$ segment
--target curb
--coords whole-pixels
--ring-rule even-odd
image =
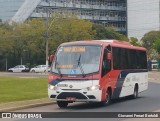
[[[0,106],[0,112],[5,112],[19,110],[24,109],[37,107],[42,106],[50,105],[55,103],[57,102],[52,101],[38,102],[38,99],[37,102],[25,104],[21,104],[17,106],[14,106],[20,103],[18,102],[14,102],[11,106],[7,106],[7,104],[5,104],[6,106],[1,108]],[[31,99],[30,101],[32,101]]]
[[[155,83],[160,84],[160,79],[150,78],[148,78],[148,82],[152,82]]]

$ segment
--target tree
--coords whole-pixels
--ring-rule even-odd
[[[9,67],[16,66],[14,65],[20,64],[20,61],[22,57],[23,63],[24,64],[36,65],[45,63],[46,36],[46,22],[41,18],[39,19],[34,19],[27,21],[23,23],[12,23],[12,25],[6,24],[8,23],[0,24],[0,54],[1,60],[3,60],[7,57],[10,62],[9,63]],[[51,18],[50,17],[48,23],[49,27],[49,53],[52,53],[61,43],[66,42],[84,40],[92,40],[93,38],[94,32],[92,29],[92,24],[91,22],[76,18],[77,17],[69,15],[67,16],[54,14]],[[0,62],[0,68],[5,68],[1,66],[5,64]]]
[[[154,47],[153,46],[155,42],[159,37],[160,39],[160,31],[151,31],[147,33],[146,33],[141,40],[142,42],[142,46],[146,48],[147,50],[147,54],[150,59],[155,58],[151,55],[156,55],[152,53],[154,52]]]
[[[65,14],[65,18],[63,14],[53,14],[52,18],[51,18],[49,23],[52,23],[49,33],[50,38],[49,43],[49,45],[50,51],[56,49],[61,43],[66,42],[74,41],[85,40],[92,40],[93,38],[94,33],[95,33],[93,29],[92,31],[92,27],[93,23],[92,22],[80,19],[79,19],[75,16],[68,14],[70,15]]]
[[[103,25],[99,24],[93,24],[93,25],[92,29],[95,30],[96,34],[94,34],[94,39],[113,39],[125,41],[129,41],[129,39],[124,35],[117,32],[116,32],[114,27],[109,27],[105,28]]]
[[[129,40],[126,36],[115,31],[115,28],[111,26],[112,27],[109,27],[105,30],[107,30],[106,33],[106,38],[109,39],[115,39],[123,41],[129,41]]]
[[[130,43],[135,46],[142,46],[140,42],[139,42],[137,38],[131,37],[130,39]]]
[[[0,71],[2,68],[5,69],[5,63],[6,59],[10,57],[9,54],[10,56],[10,52],[11,48],[10,43],[8,39],[8,36],[10,36],[10,31],[11,33],[12,26],[8,25],[10,24],[5,23],[1,23],[0,26]]]
[[[160,38],[158,38],[157,40],[156,38],[154,45],[153,46],[156,51],[159,55],[160,58]]]
[[[95,30],[94,39],[100,40],[98,39],[106,39],[106,32],[107,32],[105,27],[103,25],[99,24],[93,24],[92,28],[93,30],[94,32]]]

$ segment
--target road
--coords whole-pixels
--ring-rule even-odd
[[[25,109],[21,110],[16,110],[19,112],[148,112],[155,111],[159,109],[160,109],[160,84],[150,82],[149,85],[149,89],[146,91],[139,94],[139,98],[135,99],[124,98],[116,100],[114,100],[112,104],[108,106],[101,106],[95,103],[91,104],[85,103],[75,103],[69,104],[69,106],[65,109],[60,109],[57,105],[53,103],[52,105],[43,106],[34,108]]]
[[[153,81],[149,83],[149,87],[148,90],[139,94],[139,98],[135,99],[124,98],[116,100],[113,101],[111,105],[107,106],[101,106],[96,103],[91,104],[83,103],[75,103],[69,104],[69,106],[67,108],[63,109],[61,109],[54,103],[50,105],[43,106],[31,108],[20,110],[16,110],[15,112],[56,112],[147,112],[160,111],[160,83],[152,83],[155,81]],[[13,75],[16,76],[26,76],[33,77],[38,76],[36,77],[43,76],[47,76],[47,74],[41,74],[25,73],[21,74],[17,73],[16,74],[10,73],[0,73],[0,76],[9,76]],[[72,121],[75,119],[69,119],[71,118],[66,119],[62,118],[59,118],[55,120],[58,121]],[[107,121],[120,121],[118,120],[120,119],[115,119],[111,118],[113,119],[107,119]],[[97,119],[87,119],[87,121],[96,121]],[[106,119],[100,118],[102,119],[98,119],[100,121],[106,121]],[[78,119],[76,119],[76,121],[80,121],[84,119],[80,118]],[[126,120],[128,121],[128,119],[125,119],[121,118],[120,120]],[[77,114],[77,116],[81,114],[79,113],[75,114],[75,117]],[[156,121],[160,120],[158,119],[159,120],[154,120]]]
[[[102,106],[98,105],[95,103],[91,104],[83,103],[75,103],[69,104],[69,106],[65,109],[61,109],[54,103],[50,105],[32,108],[25,109],[21,110],[17,110],[14,112],[22,112],[20,113],[27,112],[51,112],[47,115],[53,115],[50,113],[55,112],[152,112],[160,109],[160,84],[150,82],[148,90],[142,93],[140,93],[139,98],[135,99],[123,98],[118,100],[114,100],[112,104],[108,106]],[[81,120],[90,121],[98,121],[96,120],[103,121],[146,121],[145,119],[138,119],[122,118],[118,119],[118,118],[80,118],[76,118],[76,121],[83,121]],[[51,121],[75,121],[75,118],[55,118],[53,119],[45,119],[46,121],[50,120]],[[150,117],[148,121],[159,121],[159,119],[151,119]],[[33,121],[33,119],[24,119],[24,121]],[[80,115],[80,113],[76,113],[73,115],[78,116]],[[19,119],[15,120],[18,121],[19,121]],[[40,119],[36,120],[39,121]],[[21,120],[23,121],[22,118]]]

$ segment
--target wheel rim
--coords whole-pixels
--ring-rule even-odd
[[[137,97],[137,91],[135,89],[135,97]]]
[[[139,97],[138,96],[138,91],[136,87],[134,93],[135,98]]]
[[[110,96],[108,92],[106,94],[106,104],[109,102],[110,98]]]

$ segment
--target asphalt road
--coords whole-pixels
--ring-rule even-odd
[[[160,109],[160,84],[150,82],[149,85],[149,87],[147,91],[140,93],[139,98],[135,99],[124,98],[116,100],[113,101],[111,105],[107,106],[102,106],[98,105],[95,103],[91,104],[83,103],[75,103],[69,104],[69,106],[65,109],[61,109],[54,103],[50,105],[32,108],[25,109],[21,110],[17,110],[14,112],[22,112],[20,113],[27,112],[49,112],[48,116],[52,115],[52,112],[152,112]],[[117,119],[119,118],[63,118],[64,117],[60,118],[42,119],[14,119],[14,121],[18,121],[22,120],[23,121],[39,121],[43,120],[50,121],[91,121],[133,121],[145,121],[147,120],[145,119],[137,119],[123,118]],[[153,119],[149,118],[147,121],[159,121],[159,119]],[[75,116],[77,116],[81,115],[81,113],[74,113]]]
[[[158,110],[160,110],[160,83],[153,83],[151,82],[150,81],[148,90],[139,94],[139,98],[135,99],[124,98],[116,100],[113,100],[112,104],[108,106],[101,106],[96,103],[91,104],[85,103],[75,103],[69,104],[67,108],[63,109],[60,109],[54,102],[53,104],[39,107],[31,108],[21,110],[17,110],[14,112],[50,112],[49,114],[50,116],[52,112],[152,112]],[[8,73],[2,72],[4,73],[0,73],[0,76],[8,76],[27,77],[47,77],[47,74],[43,73]],[[128,121],[128,119],[122,119],[124,118],[118,119],[111,119],[99,118],[101,119],[90,118],[86,119],[81,118],[77,119],[76,120],[76,121],[80,121],[84,120],[91,121],[113,121],[126,120]],[[73,121],[76,119],[72,118],[59,118],[57,119],[50,119],[48,120],[57,121]],[[73,114],[76,116],[80,115],[80,113],[76,113],[78,114]],[[27,121],[27,119],[24,119],[24,121]],[[32,119],[29,119],[29,121],[32,121]],[[39,121],[40,119],[36,120]],[[154,120],[156,121],[160,120],[158,119],[159,120]]]
[[[160,109],[160,84],[150,82],[148,90],[139,94],[139,98],[136,99],[124,98],[116,100],[113,100],[112,104],[108,106],[100,106],[99,104],[95,103],[91,104],[85,103],[75,103],[69,104],[67,108],[65,109],[61,109],[57,106],[58,105],[54,103],[51,105],[43,106],[39,107],[31,108],[20,110],[16,110],[19,112],[150,112],[155,111]]]

